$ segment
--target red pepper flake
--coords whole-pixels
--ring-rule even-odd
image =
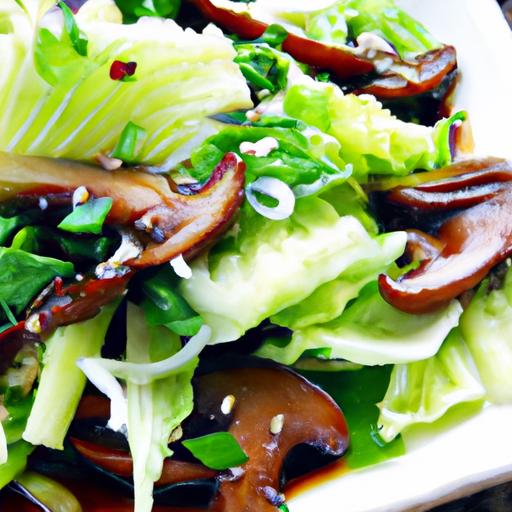
[[[137,66],[137,62],[127,62],[127,63],[117,60],[112,63],[110,70],[110,78],[113,80],[123,80],[124,78],[133,76],[136,70]]]
[[[63,296],[63,282],[62,278],[58,277],[56,277],[54,281],[54,288],[56,296]]]

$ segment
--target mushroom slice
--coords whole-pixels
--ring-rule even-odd
[[[376,73],[377,77],[355,92],[359,94],[373,94],[382,99],[390,99],[421,94],[439,86],[445,77],[457,68],[456,52],[454,46],[447,46],[425,53],[412,60],[403,60],[395,54],[373,49],[356,49],[345,46],[335,46],[289,32],[282,46],[283,50],[299,61],[309,65],[328,70],[343,79]],[[205,17],[227,30],[245,39],[255,39],[260,37],[268,27],[268,24],[254,18],[248,12],[236,12],[227,8],[218,7],[210,0],[192,0]]]
[[[189,258],[217,238],[228,227],[233,216],[243,200],[245,165],[234,153],[228,153],[215,169],[209,181],[192,195],[185,195],[175,192],[177,186],[168,178],[134,170],[121,170],[109,172],[83,164],[58,160],[19,156],[0,153],[0,202],[9,202],[19,209],[38,205],[41,198],[50,206],[71,205],[73,192],[82,185],[93,197],[111,197],[114,201],[106,220],[107,224],[134,229],[144,248],[140,255],[126,263],[133,268],[141,268],[165,263],[182,254]]]
[[[379,288],[384,299],[396,308],[409,313],[425,313],[443,307],[451,300],[477,285],[493,267],[512,254],[512,188],[508,188],[491,199],[451,217],[440,228],[438,237],[444,248],[437,257],[425,261],[420,268],[406,274],[396,281],[385,275],[379,276]]]

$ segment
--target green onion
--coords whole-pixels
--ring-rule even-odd
[[[288,32],[281,26],[277,24],[271,24],[264,32],[261,37],[265,43],[267,43],[269,46],[276,47],[280,46],[286,39],[288,36]]]
[[[120,159],[124,162],[132,162],[136,159],[137,154],[145,139],[147,134],[145,129],[130,121],[129,121],[121,133],[120,138],[116,146],[112,152],[111,157]]]
[[[12,325],[16,325],[17,321],[11,310],[5,300],[0,298],[0,304],[6,316],[6,317]]]
[[[112,206],[113,200],[107,197],[96,199],[90,200],[84,204],[76,207],[73,212],[63,219],[58,226],[62,230],[75,233],[88,233],[97,234],[101,233],[104,222]]]
[[[250,64],[243,63],[239,63],[240,70],[246,79],[252,84],[262,89],[267,89],[272,92],[276,89],[273,83],[255,70]]]
[[[235,438],[229,432],[219,432],[196,438],[187,440],[182,443],[189,451],[207,467],[217,470],[224,470],[233,467],[240,466],[249,460],[247,455],[240,446]]]
[[[64,26],[73,47],[78,54],[82,56],[87,56],[87,52],[88,40],[80,31],[77,24],[73,14],[71,10],[64,2],[60,1],[58,5],[62,11],[64,19]]]
[[[282,504],[279,508],[278,510],[281,512],[289,512],[289,510],[286,504]]]

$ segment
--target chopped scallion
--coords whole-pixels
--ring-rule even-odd
[[[145,139],[147,134],[145,129],[130,121],[126,125],[121,134],[117,144],[110,156],[114,158],[118,158],[124,162],[131,162],[135,161],[137,154]]]
[[[66,217],[62,221],[58,226],[62,230],[75,233],[88,233],[97,234],[101,233],[104,222],[112,206],[113,200],[105,196],[104,198],[92,199],[82,205],[78,206]]]

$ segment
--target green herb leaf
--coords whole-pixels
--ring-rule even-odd
[[[262,39],[269,45],[274,47],[278,47],[285,41],[288,36],[288,32],[281,26],[277,24],[273,24],[268,26],[268,27],[262,35]]]
[[[163,325],[180,336],[193,336],[198,333],[203,323],[202,319],[188,304],[177,290],[178,279],[170,268],[167,266],[158,273],[143,283],[142,288],[146,298],[142,301],[141,306],[144,311],[147,321],[150,326],[156,326]]]
[[[4,299],[0,298],[0,304],[4,312],[6,317],[12,325],[16,325],[17,321],[11,310],[8,305]]]
[[[69,277],[74,275],[74,268],[72,263],[66,262],[51,258],[34,255],[24,251],[10,248],[0,248],[0,297],[14,310],[15,314],[20,314],[32,298],[47,284],[56,276]]]
[[[198,459],[207,467],[217,470],[222,470],[242,465],[249,460],[248,456],[242,449],[232,434],[225,432],[219,432],[193,439],[185,440],[182,444]]]
[[[143,128],[130,121],[129,121],[121,133],[119,141],[111,154],[112,157],[120,159],[124,162],[133,162],[145,139],[147,134]]]
[[[65,3],[61,1],[58,5],[62,11],[64,19],[64,26],[73,47],[78,54],[82,56],[87,56],[87,52],[88,40],[86,36],[80,32],[77,24],[73,14],[71,10]]]
[[[61,230],[77,233],[88,233],[97,234],[101,233],[104,222],[112,206],[113,200],[107,197],[96,199],[90,200],[86,203],[75,208],[73,212],[68,215],[58,226]]]
[[[15,230],[21,227],[26,224],[26,217],[22,215],[18,215],[13,217],[7,218],[0,216],[0,245],[3,245],[9,238]]]

